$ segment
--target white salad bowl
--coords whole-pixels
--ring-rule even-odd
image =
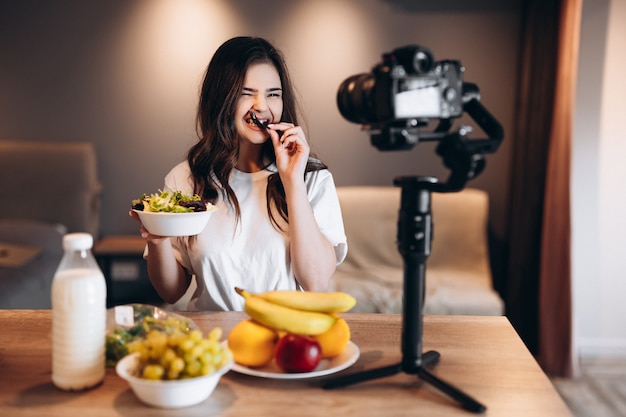
[[[153,212],[137,210],[133,209],[138,215],[143,225],[149,233],[160,236],[166,236],[170,237],[179,236],[191,236],[196,235],[202,232],[211,216],[216,209],[214,205],[210,205],[206,211],[181,213],[161,212]]]
[[[150,380],[136,376],[136,370],[139,363],[139,353],[133,353],[122,358],[116,365],[116,372],[122,379],[126,380],[139,400],[148,405],[161,408],[179,408],[195,405],[207,399],[214,391],[223,375],[231,369],[233,364],[232,360],[212,374],[191,378],[175,380]]]

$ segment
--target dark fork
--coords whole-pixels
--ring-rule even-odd
[[[256,115],[253,111],[249,112],[250,117],[255,125],[256,125],[260,128],[265,131],[265,132],[268,136],[269,140],[270,136],[267,125],[269,124],[269,121],[268,121],[264,123],[259,120]],[[283,142],[282,139],[282,131],[277,131],[277,132],[280,138],[281,136],[281,143]]]
[[[252,120],[256,125],[267,133],[268,133],[268,137],[269,135],[267,126],[269,123],[270,122],[263,123],[259,120],[254,112],[250,111],[249,114]]]

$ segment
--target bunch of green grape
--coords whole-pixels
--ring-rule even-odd
[[[105,339],[106,347],[106,363],[108,367],[114,367],[118,361],[129,353],[128,345],[135,340],[142,339],[152,330],[159,330],[163,332],[168,333],[179,331],[184,332],[188,332],[192,330],[193,322],[189,319],[171,315],[164,319],[154,317],[153,307],[147,306],[134,306],[134,323],[131,327],[121,325],[113,328],[108,331]]]
[[[172,380],[196,377],[211,374],[232,360],[232,353],[220,343],[222,332],[221,328],[214,328],[205,339],[200,330],[195,329],[188,332],[177,331],[168,333],[155,329],[148,332],[145,338],[131,342],[128,346],[129,352],[139,354],[139,366],[137,370],[137,375],[144,378],[154,380]]]

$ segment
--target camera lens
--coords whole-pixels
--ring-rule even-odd
[[[346,119],[351,122],[359,124],[366,124],[378,121],[376,113],[376,107],[374,90],[376,81],[373,75],[368,73],[364,73],[352,76],[343,81],[338,90],[337,97],[337,104],[341,114]]]

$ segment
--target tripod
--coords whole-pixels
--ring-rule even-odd
[[[424,176],[418,177],[411,176],[394,178],[394,185],[402,188],[398,225],[397,244],[404,261],[404,289],[402,347],[402,359],[400,363],[326,380],[321,386],[326,389],[338,388],[369,380],[393,375],[402,372],[416,375],[422,380],[432,385],[455,400],[466,410],[477,413],[485,412],[486,407],[457,388],[431,374],[426,368],[439,362],[440,354],[435,351],[422,352],[423,320],[423,307],[425,296],[425,282],[426,262],[431,251],[432,229],[431,192],[452,192],[462,190],[467,181],[474,178],[482,172],[485,166],[484,154],[496,152],[503,137],[502,127],[480,102],[478,88],[473,84],[463,83],[463,109],[489,137],[485,139],[468,140],[467,134],[472,130],[464,127],[450,134],[451,119],[440,119],[437,128],[428,132],[421,132],[419,121],[407,124],[401,120],[398,125],[394,122],[368,126],[372,144],[382,150],[405,149],[410,148],[421,139],[439,141],[436,151],[451,172],[447,180],[443,184],[433,177]]]
[[[402,187],[400,209],[398,223],[398,248],[404,260],[404,292],[402,346],[402,359],[400,363],[334,378],[326,381],[322,386],[326,389],[338,388],[373,379],[390,376],[402,372],[416,375],[422,380],[432,385],[454,399],[466,410],[477,413],[485,412],[486,407],[458,389],[430,373],[426,368],[439,362],[440,354],[434,350],[422,353],[423,319],[423,307],[425,295],[425,280],[426,262],[431,250],[432,228],[431,191],[439,186],[436,179],[432,177],[399,177],[394,180],[394,185]]]

